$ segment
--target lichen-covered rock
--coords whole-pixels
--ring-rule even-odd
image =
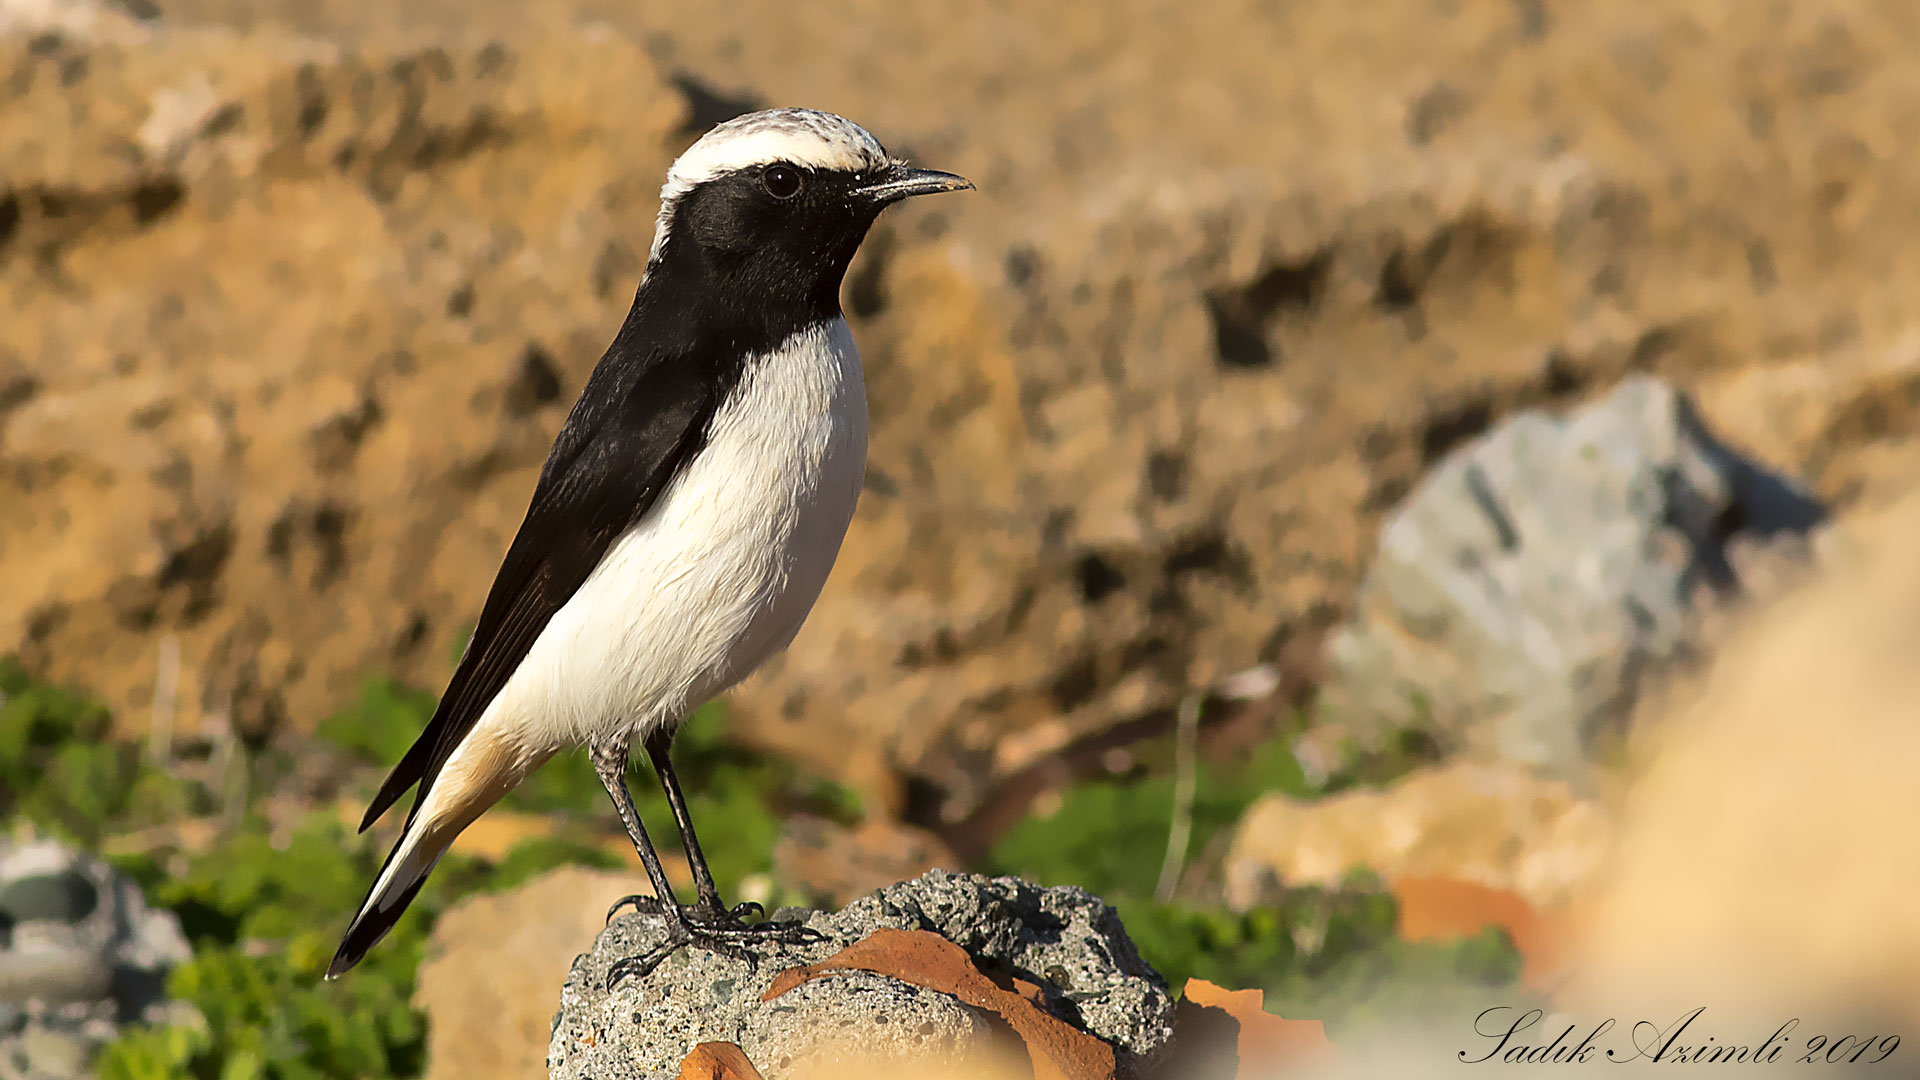
[[[1330,642],[1329,710],[1357,732],[1423,727],[1452,747],[1564,774],[1577,774],[1604,732],[1629,714],[1642,677],[1686,649],[1696,595],[1741,588],[1727,547],[1737,537],[1801,536],[1823,520],[1823,509],[1796,486],[1723,444],[1707,431],[1686,395],[1659,379],[1630,378],[1609,397],[1560,418],[1536,410],[1520,414],[1446,456],[1390,517],[1349,623]]]
[[[677,952],[646,979],[626,979],[609,994],[605,974],[616,960],[643,952],[660,939],[657,918],[629,914],[615,920],[572,966],[553,1029],[547,1065],[554,1080],[656,1080],[673,1077],[692,1046],[705,1041],[738,1042],[769,1080],[780,1080],[805,1056],[850,1037],[865,1055],[946,1062],[975,1051],[992,1051],[997,1029],[986,1017],[952,996],[872,974],[849,973],[809,982],[765,1004],[759,999],[779,971],[816,962],[884,928],[932,931],[963,947],[983,970],[1015,975],[1042,987],[1049,1011],[1112,1045],[1125,1068],[1152,1061],[1171,1039],[1172,1002],[1163,981],[1138,956],[1113,910],[1078,888],[1044,888],[1013,878],[990,878],[936,870],[857,900],[836,912],[787,912],[775,917],[801,918],[826,939],[803,947],[767,945],[755,965],[694,949]]]
[[[98,860],[49,841],[13,845],[0,840],[0,1080],[73,1080],[90,1075],[93,1056],[125,1023],[179,1020],[164,998],[163,980],[168,969],[188,958],[191,952],[173,913],[148,907],[136,884]]]

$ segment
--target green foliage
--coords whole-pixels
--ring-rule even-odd
[[[747,876],[769,871],[783,813],[798,806],[839,819],[858,816],[858,799],[847,789],[805,774],[789,762],[748,751],[727,739],[725,710],[716,703],[702,708],[684,722],[673,743],[673,760],[717,885],[728,894]],[[578,815],[609,816],[614,813],[604,788],[583,752],[557,755],[504,799],[501,805],[525,812],[564,812]],[[655,842],[666,848],[678,834],[663,791],[638,749],[628,781],[637,807]]]
[[[278,843],[257,822],[170,875],[149,863],[124,860],[124,867],[143,880],[151,900],[178,913],[195,947],[194,957],[170,976],[170,992],[200,1010],[205,1028],[132,1031],[113,1045],[101,1067],[102,1076],[318,1080],[329,1077],[403,1077],[417,1075],[423,1066],[426,1021],[411,1005],[415,976],[434,922],[446,905],[473,891],[509,888],[560,864],[611,862],[604,853],[562,841],[539,839],[520,844],[495,867],[453,854],[443,859],[433,881],[387,938],[348,977],[333,983],[320,979],[348,914],[357,906],[379,866],[381,850],[355,839],[331,816],[316,812]]]
[[[355,753],[370,763],[389,768],[398,761],[430,719],[437,702],[434,695],[410,689],[388,679],[372,679],[365,684],[358,699],[340,712],[323,721],[316,732],[319,736]]]
[[[83,846],[97,845],[109,820],[125,830],[205,808],[206,794],[144,763],[138,747],[110,740],[110,717],[105,709],[68,690],[32,681],[14,659],[0,656],[0,818],[20,817],[51,833]]]
[[[1490,926],[1476,936],[1452,942],[1412,942],[1386,937],[1365,947],[1345,948],[1319,970],[1296,969],[1266,983],[1268,1009],[1284,1016],[1325,1018],[1331,1035],[1338,1039],[1352,1030],[1404,1023],[1408,1018],[1429,1017],[1445,1012],[1473,1014],[1495,996],[1504,1002],[1532,999],[1516,982],[1522,961],[1507,933]]]
[[[435,878],[448,887],[423,897],[351,977],[333,983],[320,980],[347,915],[358,904],[378,867],[381,852],[352,838],[332,816],[315,812],[278,843],[254,820],[225,842],[165,875],[153,864],[127,860],[121,864],[143,882],[152,901],[176,911],[194,947],[194,957],[170,975],[169,992],[199,1009],[206,1027],[193,1037],[173,1029],[133,1032],[110,1047],[101,1075],[194,1077],[209,1080],[251,1077],[293,1080],[328,1077],[397,1077],[418,1075],[424,1055],[425,1021],[410,1005],[414,978],[433,921],[445,902],[485,880],[487,869],[471,860],[449,855]],[[168,1062],[167,1071],[151,1072],[156,1061]]]
[[[240,1077],[310,1080],[332,1077],[400,1077],[418,1075],[423,1065],[425,1028],[423,1018],[410,1007],[411,974],[321,982],[288,956],[253,956],[234,946],[202,947],[169,977],[170,993],[195,1005],[206,1019],[206,1033],[181,1037],[178,1027],[143,1032],[115,1043],[106,1055],[101,1075],[115,1075],[116,1063],[149,1054],[156,1039],[175,1054],[165,1075],[224,1080]],[[394,942],[408,952],[408,967],[418,964],[419,941]],[[129,1065],[122,1075],[140,1075]]]
[[[1413,1011],[1426,1011],[1459,998],[1483,999],[1486,987],[1509,987],[1519,974],[1520,958],[1504,931],[1494,928],[1454,943],[1412,943],[1397,938],[1397,907],[1391,895],[1367,890],[1302,888],[1290,891],[1275,904],[1241,914],[1146,903],[1120,903],[1120,915],[1141,952],[1176,990],[1193,976],[1230,988],[1261,987],[1268,992],[1268,1008],[1285,1016],[1325,1018],[1336,1030]]]
[[[1170,776],[1152,776],[1128,781],[1094,781],[1068,789],[1059,808],[1050,815],[1029,817],[1010,829],[988,856],[997,873],[1015,873],[1049,884],[1077,884],[1105,897],[1145,897],[1154,890],[1174,811],[1174,779]],[[1273,790],[1296,796],[1310,793],[1299,764],[1283,742],[1261,745],[1238,767],[1197,766],[1189,853],[1201,852],[1260,795]]]
[[[200,1026],[173,1025],[164,1027],[131,1029],[105,1049],[96,1065],[98,1080],[170,1080],[191,1075],[192,1062],[211,1048],[211,1039],[206,1029]]]
[[[1020,874],[1050,884],[1079,884],[1113,902],[1140,952],[1178,990],[1193,975],[1230,988],[1261,987],[1269,992],[1269,1007],[1287,1016],[1322,1018],[1336,1031],[1400,1008],[1428,1007],[1515,980],[1520,956],[1502,931],[1451,944],[1409,943],[1396,937],[1396,902],[1365,874],[1335,890],[1293,889],[1273,905],[1240,914],[1179,903],[1164,906],[1151,900],[1174,812],[1174,781],[1169,775],[1134,779],[1089,782],[1067,790],[1054,813],[1029,818],[1009,830],[988,856],[995,872]],[[1202,857],[1260,795],[1275,791],[1298,797],[1314,794],[1284,741],[1261,746],[1238,765],[1197,767],[1189,858]],[[1358,772],[1329,778],[1320,792],[1406,771],[1418,754],[1396,752],[1356,759]]]

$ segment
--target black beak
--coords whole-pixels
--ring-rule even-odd
[[[963,177],[945,172],[913,168],[897,163],[874,176],[870,182],[853,190],[854,194],[885,204],[916,196],[971,189],[975,186]]]

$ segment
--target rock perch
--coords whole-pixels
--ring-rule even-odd
[[[1047,1011],[1113,1045],[1123,1076],[1153,1062],[1170,1045],[1174,1005],[1161,977],[1141,960],[1112,908],[1083,890],[936,870],[861,898],[835,913],[787,909],[774,917],[802,919],[827,939],[809,946],[766,945],[756,966],[710,953],[683,949],[645,979],[628,979],[609,993],[603,984],[610,964],[654,945],[662,933],[658,917],[629,914],[616,919],[573,964],[554,1023],[547,1064],[553,1080],[671,1080],[694,1045],[712,1040],[737,1043],[768,1080],[782,1080],[824,1039],[855,1039],[864,1052],[903,1064],[956,1062],[1004,1034],[994,1021],[951,996],[873,974],[847,973],[809,982],[769,1003],[759,1000],[776,975],[789,967],[818,962],[884,928],[933,931],[963,947],[983,972],[1019,977],[1043,987]]]

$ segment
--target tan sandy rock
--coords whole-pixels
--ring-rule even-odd
[[[1381,517],[1440,453],[1520,405],[1581,401],[1637,370],[1698,390],[1707,418],[1832,499],[1865,490],[1915,453],[1915,295],[1920,10],[1902,0],[1796,4],[1624,2],[1123,0],[1116,4],[701,3],[167,0],[160,18],[13,0],[0,57],[0,643],[45,673],[93,686],[132,727],[145,722],[166,640],[179,642],[182,736],[225,714],[245,732],[310,727],[372,672],[437,686],[520,515],[545,447],[631,296],[666,161],[731,101],[816,104],[855,116],[895,148],[976,179],[978,193],[900,212],[879,229],[849,280],[849,309],[869,363],[873,424],[871,479],[841,565],[792,652],[738,695],[740,731],[900,810],[913,780],[965,812],[1000,769],[1000,738],[1048,722],[1076,738],[1265,660],[1337,623],[1367,563]]]
[[[601,930],[608,906],[625,894],[650,892],[644,875],[569,868],[555,870],[509,892],[472,896],[442,914],[436,922],[417,981],[414,1004],[428,1015],[428,1079],[517,1080],[544,1075],[545,1054],[553,1014],[550,988],[563,982],[578,951]]]
[[[1354,870],[1368,870],[1386,879],[1439,877],[1511,891],[1538,908],[1555,908],[1575,898],[1604,866],[1612,830],[1603,804],[1578,797],[1567,782],[1535,777],[1519,766],[1458,764],[1417,772],[1385,788],[1349,791],[1311,802],[1270,794],[1251,806],[1236,829],[1224,866],[1227,902],[1240,911],[1259,905],[1275,886],[1337,885]]]

